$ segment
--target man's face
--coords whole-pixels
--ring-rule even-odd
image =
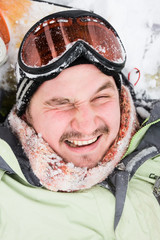
[[[53,150],[67,162],[72,162],[75,166],[91,168],[96,166],[103,157],[117,136],[120,125],[120,115],[119,96],[117,88],[113,78],[104,74],[92,64],[82,64],[66,69],[59,75],[55,79],[44,82],[38,89],[32,98],[29,107],[26,112],[27,121],[33,126],[37,133],[41,133],[43,137]]]

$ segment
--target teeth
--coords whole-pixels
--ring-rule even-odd
[[[97,137],[94,138],[87,141],[83,141],[73,140],[68,140],[68,142],[73,144],[77,146],[83,146],[88,145],[94,143],[97,139]]]

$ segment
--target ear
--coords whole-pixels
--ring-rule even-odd
[[[27,107],[24,114],[21,116],[21,119],[27,123],[30,127],[34,127],[32,125],[32,118],[29,111],[29,107],[27,105]]]
[[[24,113],[21,117],[22,120],[26,122],[27,122],[26,114]]]

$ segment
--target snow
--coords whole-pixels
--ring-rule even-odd
[[[89,0],[85,1],[73,0],[48,0],[51,2],[72,6],[75,8],[80,9],[91,10],[107,19],[117,31],[125,47],[127,54],[126,66],[123,73],[127,74],[136,68],[140,70],[140,79],[135,87],[136,92],[141,95],[142,90],[146,90],[149,97],[154,98],[159,98],[160,94],[160,23],[160,16],[159,12],[160,4],[159,0],[140,0],[129,1],[125,0]],[[53,5],[44,3],[40,4],[38,10],[36,6],[37,2],[33,2],[31,12],[25,14],[23,19],[17,21],[17,35],[12,40],[9,49],[9,61],[0,68],[0,79],[3,79],[3,76],[9,64],[14,68],[17,56],[17,51],[15,54],[15,46],[19,37],[18,29],[22,29],[22,33],[24,33],[31,27],[26,24],[26,19],[30,18],[33,25],[38,20],[46,15],[53,13]],[[135,83],[138,76],[136,73],[132,75],[131,81]],[[57,10],[64,10],[60,8]]]

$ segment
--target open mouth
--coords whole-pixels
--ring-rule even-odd
[[[96,142],[97,142],[97,140],[101,137],[99,136],[88,140],[66,140],[65,143],[69,146],[74,148],[79,147],[84,147],[92,144]]]

